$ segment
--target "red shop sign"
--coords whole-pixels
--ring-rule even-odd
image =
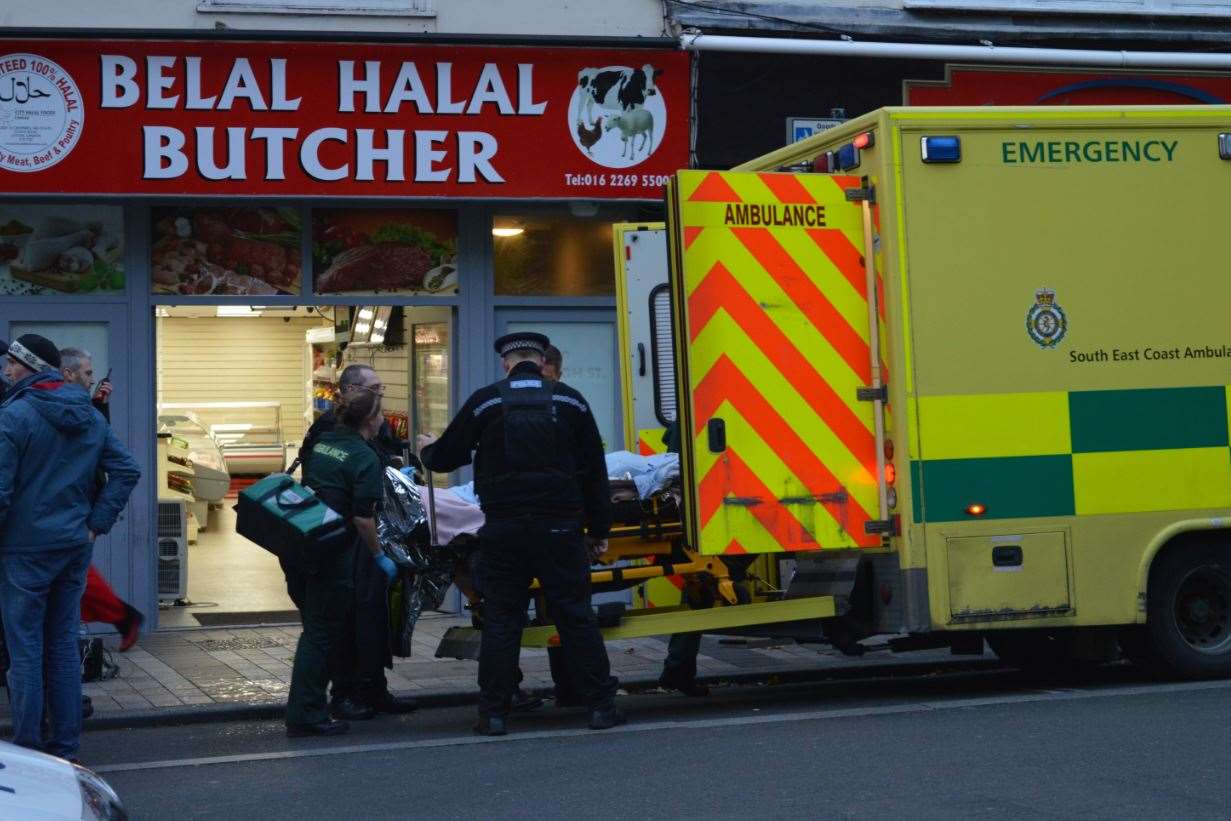
[[[689,57],[678,51],[352,43],[30,40],[0,42],[0,192],[169,195],[658,198],[666,177],[689,163]]]

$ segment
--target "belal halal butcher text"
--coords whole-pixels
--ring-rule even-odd
[[[318,109],[323,88],[296,88],[285,58],[270,58],[264,67],[245,58],[232,59],[225,81],[210,83],[207,76],[221,77],[201,56],[146,56],[142,64],[129,56],[101,55],[101,108],[142,108],[146,110],[231,112],[226,124],[187,127],[167,124],[143,124],[143,178],[162,181],[192,175],[211,180],[286,180],[286,163],[295,162],[311,178],[326,182],[343,180],[441,183],[504,182],[496,164],[500,145],[494,135],[484,130],[405,128],[419,117],[447,115],[432,122],[464,124],[466,117],[499,116],[539,117],[546,111],[547,103],[535,100],[532,63],[518,63],[514,67],[485,62],[474,84],[455,83],[450,61],[426,64],[427,82],[415,61],[401,61],[394,76],[380,61],[338,60],[335,114],[386,115],[390,128],[347,128],[341,122],[308,129],[277,122],[279,112],[296,112],[306,103]]]

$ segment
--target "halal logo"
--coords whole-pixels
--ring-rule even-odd
[[[1035,292],[1036,301],[1027,313],[1026,320],[1026,328],[1030,338],[1043,348],[1048,349],[1056,347],[1063,339],[1067,332],[1067,317],[1060,305],[1055,302],[1055,291],[1044,287]]]
[[[26,53],[11,53],[0,56],[0,169],[23,173],[36,172],[54,165],[66,157],[77,146],[84,124],[84,108],[80,91],[72,77],[57,63],[39,55]]]

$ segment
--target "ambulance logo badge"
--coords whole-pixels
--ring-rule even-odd
[[[1044,349],[1055,348],[1063,339],[1067,332],[1067,317],[1060,305],[1056,303],[1054,290],[1043,287],[1035,292],[1036,301],[1027,313],[1026,328],[1031,339]]]

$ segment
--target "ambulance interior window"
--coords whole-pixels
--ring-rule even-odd
[[[652,290],[649,297],[652,357],[652,370],[654,390],[655,413],[659,421],[666,427],[677,419],[676,386],[674,364],[671,300],[668,284],[660,284]]]

